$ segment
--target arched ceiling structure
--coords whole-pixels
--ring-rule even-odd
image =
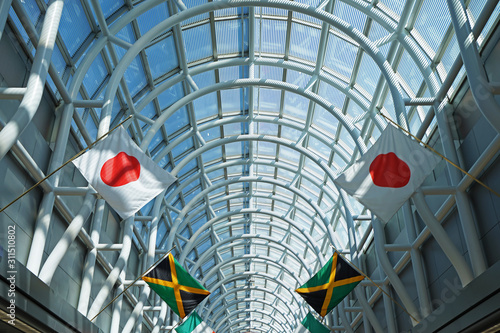
[[[83,148],[131,114],[133,119],[126,123],[129,134],[156,163],[179,178],[161,198],[146,205],[134,219],[134,243],[147,245],[153,237],[157,256],[174,247],[176,258],[213,293],[200,307],[199,314],[218,332],[291,332],[308,312],[307,305],[293,292],[327,261],[335,248],[354,258],[371,234],[369,211],[336,188],[332,180],[372,145],[388,122],[379,112],[426,140],[434,129],[433,97],[453,94],[465,71],[457,72],[459,49],[446,2],[426,0],[389,1],[341,0],[310,1],[258,0],[167,0],[65,0],[51,64],[52,75],[47,83],[72,119],[71,130]],[[40,31],[49,3],[41,0],[14,1],[9,15],[30,54],[36,50],[29,38]],[[473,25],[482,11],[496,8],[485,1],[466,1],[469,18]],[[480,46],[495,20],[484,22],[478,38]],[[171,317],[169,312],[164,319],[167,326]]]

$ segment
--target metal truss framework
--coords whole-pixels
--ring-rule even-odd
[[[199,314],[218,332],[291,332],[307,312],[307,307],[293,291],[331,257],[333,245],[360,267],[365,267],[363,255],[372,239],[384,277],[374,281],[386,290],[393,289],[408,312],[417,320],[427,317],[433,309],[428,294],[420,246],[432,236],[450,260],[464,287],[487,268],[466,192],[472,181],[448,165],[451,187],[423,187],[411,200],[427,226],[417,234],[409,202],[402,208],[409,243],[388,245],[382,224],[333,185],[332,179],[368,149],[387,122],[377,113],[381,112],[426,140],[436,130],[440,136],[445,157],[458,164],[448,121],[444,116],[460,69],[465,68],[473,95],[484,117],[500,133],[500,111],[492,93],[499,89],[489,84],[479,53],[485,24],[495,12],[497,1],[486,1],[480,14],[474,17],[462,1],[447,0],[451,22],[437,49],[433,49],[414,27],[424,1],[407,0],[398,16],[382,2],[354,0],[307,3],[276,0],[223,0],[196,5],[178,0],[127,1],[110,15],[105,15],[100,0],[79,0],[92,31],[75,52],[71,52],[58,31],[65,2],[33,0],[40,12],[39,20],[33,23],[27,5],[18,0],[0,3],[0,34],[8,21],[21,42],[23,28],[30,42],[22,42],[29,56],[35,50],[27,87],[1,87],[0,98],[21,100],[13,118],[0,126],[0,160],[11,151],[34,180],[43,179],[44,173],[17,140],[37,111],[49,75],[53,94],[63,107],[48,173],[62,164],[71,134],[87,145],[129,114],[134,118],[127,126],[130,134],[153,159],[180,179],[175,186],[123,224],[120,244],[102,244],[100,238],[105,202],[96,198],[92,188],[62,186],[60,172],[45,183],[28,260],[26,266],[48,284],[71,243],[79,237],[88,248],[77,310],[91,319],[102,307],[106,299],[132,282],[124,279],[133,246],[139,247],[141,267],[147,267],[175,244],[177,258],[213,293],[199,307]],[[361,323],[377,332],[400,332],[389,297],[366,281],[328,316],[325,322],[336,331],[352,332]],[[172,327],[178,319],[141,283],[139,293],[128,292],[115,303],[109,332],[129,332],[143,325],[155,332]],[[327,65],[328,46],[333,39],[356,48],[350,78]],[[472,266],[466,262],[439,223],[453,208],[458,210]],[[161,75],[152,74],[150,49],[172,38],[177,66]],[[204,26],[210,30],[210,56],[194,60],[186,47],[187,31]],[[286,26],[284,53],[266,52],[262,25],[281,22]],[[291,34],[299,27],[318,33],[315,60],[301,58]],[[70,225],[46,260],[42,260],[54,207]],[[240,47],[221,55],[217,28],[226,21],[239,25]],[[171,15],[143,32],[138,18],[165,5]],[[499,134],[468,172],[476,177],[500,148]],[[411,262],[418,296],[418,307],[414,304],[398,274]],[[92,92],[85,82],[97,60],[101,58],[107,73]],[[418,86],[406,81],[399,66],[407,56],[421,75]],[[365,19],[361,30],[341,18],[337,9],[345,5]],[[308,101],[305,117],[290,113],[289,95]],[[453,37],[461,48],[447,71],[442,60]],[[135,70],[139,62],[147,84],[135,90],[127,71]],[[373,90],[366,87],[365,57],[372,58],[376,70]],[[216,109],[213,115],[198,119],[205,97],[215,95]],[[435,215],[423,197],[437,194],[449,196]],[[66,205],[67,195],[85,196],[83,206],[75,216]],[[93,285],[93,274],[97,264],[109,275],[103,286]],[[382,327],[372,308],[378,301],[384,304],[387,329]],[[228,110],[224,103],[228,92],[239,92],[239,108]],[[121,331],[119,326],[122,304],[126,301],[134,308]],[[165,107],[159,98],[180,85],[183,96],[176,96]],[[172,131],[168,126],[184,109],[188,122]],[[266,107],[265,93],[278,92],[275,111]],[[55,45],[66,63],[62,72],[52,60]],[[344,96],[341,104],[323,93],[326,86]],[[394,266],[387,256],[390,250],[404,253]],[[110,262],[101,251],[119,251],[118,261]],[[376,41],[370,38],[376,24],[386,33]],[[333,124],[325,127],[318,115],[322,108]],[[211,84],[200,85],[200,75],[214,75]],[[228,78],[224,71],[236,68],[245,74]],[[258,74],[265,69],[282,75],[277,79]],[[125,40],[121,32],[129,26],[135,39]],[[90,235],[82,226],[93,212]],[[96,297],[91,298],[91,289],[98,290]],[[354,104],[361,112],[352,112]],[[151,105],[154,112],[144,112]]]

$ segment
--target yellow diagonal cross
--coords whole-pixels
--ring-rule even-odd
[[[309,293],[327,289],[327,293],[320,314],[323,318],[325,316],[333,294],[333,288],[349,284],[363,280],[365,278],[362,275],[337,281],[335,281],[336,272],[338,255],[336,252],[333,257],[331,270],[330,275],[328,282],[322,285],[308,288],[300,288],[295,291],[301,293]]]
[[[172,281],[167,281],[150,277],[144,276],[143,280],[147,282],[168,287],[173,289],[180,317],[183,318],[185,317],[185,313],[182,302],[180,291],[184,291],[197,294],[207,295],[211,293],[207,290],[181,285],[178,282],[177,274],[175,266],[175,262],[173,256],[170,255],[168,256],[171,272]]]

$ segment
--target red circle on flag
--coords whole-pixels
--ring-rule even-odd
[[[400,188],[407,185],[411,177],[411,172],[409,166],[394,153],[391,152],[386,154],[380,154],[374,159],[369,168],[369,172],[374,184],[381,187]]]
[[[124,152],[119,152],[115,157],[111,158],[105,162],[100,171],[100,176],[103,182],[109,186],[116,187],[122,186],[135,181],[139,179],[141,166],[137,158],[129,155]]]

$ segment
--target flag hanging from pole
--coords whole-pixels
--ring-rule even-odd
[[[193,311],[191,315],[181,324],[174,330],[178,333],[215,333],[201,318],[197,313],[196,311]]]
[[[323,317],[325,316],[353,290],[365,277],[352,267],[336,252],[335,252],[331,259],[309,280],[303,285],[296,290],[315,311]]]
[[[136,212],[174,182],[176,178],[159,166],[142,151],[129,136],[124,128],[121,126],[87,152],[73,161],[82,174],[93,187],[122,218],[133,216]]]
[[[148,284],[170,307],[180,318],[184,318],[202,301],[207,297],[210,293],[177,262],[170,252],[169,255],[163,260],[151,271],[142,277]]]
[[[309,312],[302,322],[301,323],[297,328],[294,333],[328,333],[331,331],[322,324]]]
[[[393,126],[389,124],[375,143],[363,156],[333,181],[340,187],[356,199],[382,220],[386,222],[395,214],[403,204],[415,191],[432,171],[441,159],[435,154],[421,146]]]

